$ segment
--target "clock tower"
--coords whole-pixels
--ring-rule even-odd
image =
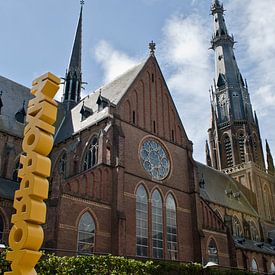
[[[253,114],[247,83],[243,78],[238,67],[233,48],[235,41],[233,35],[229,35],[224,17],[224,9],[219,0],[214,0],[211,7],[211,12],[213,16],[213,36],[211,42],[211,47],[215,54],[215,75],[214,84],[210,89],[212,117],[211,127],[208,131],[209,137],[211,156],[211,162],[213,167],[220,170],[227,169],[246,162],[253,162],[264,170],[265,168],[260,132],[256,113]]]

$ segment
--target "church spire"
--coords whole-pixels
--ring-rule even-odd
[[[81,65],[81,58],[82,36],[82,13],[84,1],[80,1],[81,5],[79,20],[78,23],[74,42],[70,61],[68,70],[67,70],[65,78],[64,94],[63,98],[63,102],[67,104],[67,108],[70,109],[76,105],[80,101],[81,97],[80,93],[81,93],[82,78]]]
[[[273,161],[273,159],[270,149],[267,139],[266,142],[266,146],[267,162],[267,169],[269,174],[274,175],[275,173],[275,169]]]
[[[259,126],[256,118],[254,118],[248,87],[241,74],[234,53],[234,48],[235,41],[233,35],[229,35],[224,16],[224,8],[221,0],[212,0],[211,11],[213,18],[213,34],[211,42],[211,47],[215,54],[215,74],[213,91],[211,96],[212,114],[212,121],[214,121],[209,131],[212,166],[220,170],[237,165],[246,161],[244,150],[245,147],[244,140],[246,140],[247,152],[251,153],[250,159],[265,169]]]

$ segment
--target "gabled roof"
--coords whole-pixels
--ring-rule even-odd
[[[140,72],[149,59],[147,59],[126,72],[109,83],[96,90],[96,91],[91,93],[81,100],[75,107],[70,110],[68,110],[60,127],[57,131],[55,139],[55,144],[56,144],[68,138],[74,134],[84,129],[109,116],[108,108],[104,108],[102,111],[98,109],[97,101],[100,94],[109,101],[111,105],[116,106],[125,94]],[[93,114],[87,118],[81,122],[81,114],[80,112],[83,105],[83,101],[85,106],[93,111]]]
[[[24,124],[19,122],[15,118],[15,113],[22,109],[23,103],[25,101],[27,107],[27,102],[33,97],[30,93],[30,89],[15,82],[1,76],[0,77],[0,90],[2,93],[1,99],[3,105],[0,117],[0,131],[1,131],[20,137],[23,135]]]
[[[13,200],[14,194],[17,189],[19,189],[19,183],[14,181],[2,178],[0,178],[0,198],[3,198]]]
[[[200,189],[200,193],[203,198],[208,201],[228,208],[254,216],[258,216],[257,212],[251,205],[248,200],[238,187],[239,183],[229,176],[221,172],[203,164],[196,162],[198,169],[199,177],[204,179],[204,187]]]

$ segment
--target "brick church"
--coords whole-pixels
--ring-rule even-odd
[[[188,138],[156,58],[154,42],[149,44],[150,52],[146,59],[111,82],[81,98],[82,75],[81,70],[82,6],[78,23],[69,66],[65,76],[64,95],[59,105],[54,147],[51,154],[52,168],[49,196],[47,203],[47,221],[44,226],[45,238],[43,249],[62,255],[90,254],[95,253],[162,259],[185,262],[216,263],[220,266],[270,273],[275,272],[275,171],[271,153],[266,140],[267,166],[265,161],[258,120],[251,106],[247,83],[243,78],[234,55],[234,38],[228,34],[222,2],[214,0],[211,7],[214,23],[214,30],[211,46],[215,54],[215,82],[211,89],[211,105],[212,115],[211,126],[208,132],[209,140],[206,144],[206,164],[195,162],[192,153],[192,143]],[[7,245],[11,217],[14,191],[19,187],[17,172],[20,168],[19,157],[22,152],[21,146],[25,121],[27,103],[31,96],[30,89],[0,75],[0,189],[0,242]]]

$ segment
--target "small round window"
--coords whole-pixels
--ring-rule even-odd
[[[140,150],[140,156],[141,162],[144,168],[152,177],[153,178],[157,180],[161,180],[165,178],[168,174],[170,169],[170,162],[168,156],[165,149],[164,148],[158,141],[152,139],[148,139],[143,142],[143,143]]]

